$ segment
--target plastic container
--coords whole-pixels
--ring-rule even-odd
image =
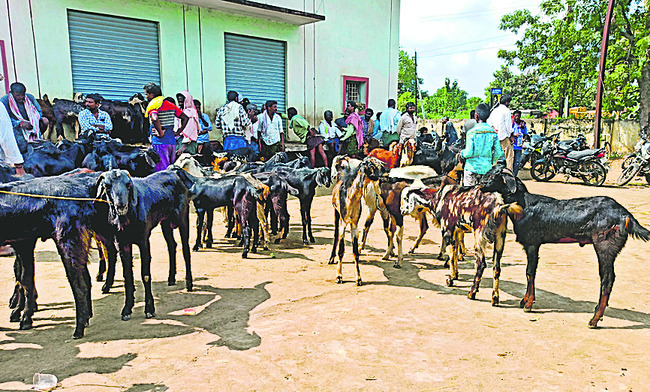
[[[49,374],[34,373],[33,380],[34,389],[40,391],[49,391],[54,389],[57,385],[58,380],[56,376]]]

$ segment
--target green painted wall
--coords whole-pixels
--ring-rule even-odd
[[[377,111],[383,109],[388,98],[395,98],[397,85],[397,63],[399,22],[399,0],[372,0],[361,2],[350,2],[343,0],[302,2],[298,1],[269,1],[280,6],[293,8],[325,15],[326,21],[304,26],[298,26],[159,0],[136,0],[116,2],[107,2],[80,0],[40,0],[32,3],[34,33],[36,44],[34,49],[30,17],[29,2],[22,0],[9,0],[9,13],[6,4],[0,5],[0,19],[8,23],[0,23],[0,39],[6,40],[10,81],[21,80],[34,95],[48,94],[51,99],[55,97],[68,98],[73,95],[67,24],[67,9],[155,21],[159,23],[162,91],[168,96],[187,89],[198,99],[202,100],[206,112],[211,113],[225,101],[224,33],[233,33],[284,41],[287,45],[287,105],[296,107],[315,126],[322,117],[322,112],[328,108],[339,114],[342,108],[343,76],[369,77],[369,105]],[[13,74],[14,58],[11,48],[8,24],[11,17],[17,78]]]

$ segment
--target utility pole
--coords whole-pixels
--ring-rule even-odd
[[[418,101],[418,90],[419,80],[417,74],[417,50],[415,50],[415,55],[414,59],[415,65],[415,103],[416,111],[415,115],[417,116]]]
[[[602,115],[602,99],[604,84],[604,70],[605,70],[608,41],[613,11],[615,0],[609,0],[602,40],[599,67],[596,102],[596,106],[594,124],[594,148],[600,148],[601,119]]]

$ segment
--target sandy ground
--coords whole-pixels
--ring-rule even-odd
[[[380,260],[387,243],[378,218],[370,233],[369,248],[362,254],[363,287],[355,286],[351,251],[348,245],[344,267],[345,284],[335,285],[336,267],[327,265],[333,233],[331,198],[318,195],[312,212],[316,245],[302,246],[297,201],[291,199],[292,231],[288,240],[243,261],[232,240],[221,239],[225,231],[220,221],[215,227],[216,242],[213,249],[192,253],[195,292],[185,292],[181,262],[176,286],[166,286],[167,255],[160,229],[152,235],[154,261],[153,270],[157,317],[146,321],[143,310],[143,288],[138,283],[133,320],[124,323],[119,317],[124,298],[121,279],[109,295],[101,295],[101,284],[93,284],[92,293],[95,314],[83,340],[72,340],[74,312],[71,292],[52,241],[37,244],[37,282],[40,312],[35,314],[33,331],[17,331],[18,324],[9,322],[8,300],[14,284],[11,257],[0,257],[0,390],[29,390],[34,372],[55,374],[61,383],[58,389],[77,391],[356,390],[533,391],[650,391],[650,297],[646,297],[650,281],[649,244],[630,239],[617,260],[614,290],[600,329],[587,329],[599,292],[598,267],[592,246],[550,245],[542,246],[534,313],[524,313],[517,305],[525,290],[525,254],[509,233],[503,263],[500,307],[490,307],[491,273],[487,270],[476,301],[466,299],[474,269],[472,256],[461,264],[461,279],[455,288],[445,288],[446,270],[436,258],[440,242],[440,232],[431,228],[417,254],[406,256],[403,270],[392,269],[393,261]],[[546,184],[525,181],[531,191],[563,198],[593,195],[609,195],[628,208],[643,225],[650,228],[650,188],[640,185],[595,188],[556,180]],[[405,245],[410,247],[418,231],[413,220],[407,218]],[[614,171],[608,176],[610,185],[621,171]],[[185,315],[185,308],[194,308],[196,314]],[[91,264],[91,275],[97,272],[97,263]]]

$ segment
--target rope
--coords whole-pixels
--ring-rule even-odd
[[[112,202],[103,199],[95,198],[73,197],[46,195],[31,194],[25,193],[8,191],[0,190],[0,194],[6,194],[20,196],[36,198],[55,199],[60,200],[81,201],[103,202],[108,204],[112,204]]]

